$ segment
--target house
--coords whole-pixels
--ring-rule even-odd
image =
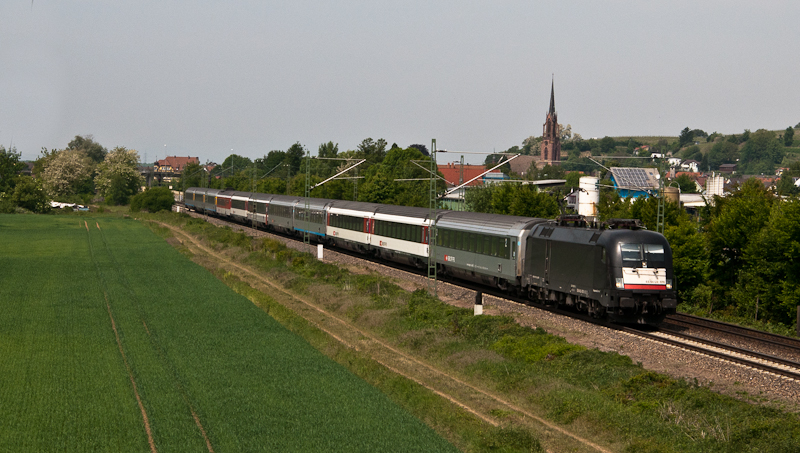
[[[169,156],[164,159],[157,161],[154,166],[155,172],[162,173],[181,173],[184,167],[190,163],[194,163],[199,164],[199,157],[187,157]]]
[[[675,157],[671,157],[667,159],[670,167],[676,167],[680,166],[682,161],[680,158]]]
[[[656,193],[660,187],[659,182],[660,176],[657,169],[653,168],[641,168],[613,167],[609,169],[611,174],[610,178],[615,188],[622,198],[637,198],[642,196],[646,197]]]
[[[680,167],[683,172],[691,172],[695,173],[699,172],[699,168],[700,162],[699,162],[695,160],[688,160],[681,163]]]
[[[476,165],[466,164],[462,166],[461,164],[456,162],[457,163],[450,163],[438,166],[438,170],[443,176],[450,187],[457,186],[479,176],[488,169],[482,165]],[[478,178],[468,183],[468,187],[483,185],[483,178]]]
[[[736,164],[723,164],[719,166],[719,171],[722,173],[735,173],[737,166]]]
[[[533,163],[536,162],[538,167],[539,158],[535,156],[525,155],[520,155],[509,162],[510,171],[524,178]]]

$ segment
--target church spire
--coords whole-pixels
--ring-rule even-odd
[[[554,100],[554,81],[551,81],[551,95],[549,113],[551,114],[555,113]]]

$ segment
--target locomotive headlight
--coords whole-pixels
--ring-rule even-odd
[[[666,279],[666,289],[672,289],[672,279]]]
[[[625,288],[624,287],[624,282],[623,278],[616,278],[616,288],[621,289]]]

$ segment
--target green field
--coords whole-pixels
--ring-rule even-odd
[[[99,217],[0,215],[0,451],[210,451],[428,451],[456,451],[452,446],[370,386],[328,358],[169,246],[145,227],[133,220]]]

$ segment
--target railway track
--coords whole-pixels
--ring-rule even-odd
[[[556,313],[644,338],[753,368],[800,381],[800,362],[769,354],[731,345],[730,341],[722,342],[683,333],[674,328],[662,327],[652,331],[597,320],[586,315],[562,310],[552,306],[541,304],[532,304],[530,300],[514,296],[496,289],[481,286],[473,283],[441,277],[441,281],[469,290],[482,292],[485,294]],[[757,339],[767,344],[784,347],[800,356],[800,341],[725,323],[682,314],[668,316],[668,323],[681,323],[714,330],[720,333],[745,338]],[[337,249],[336,252],[362,260],[425,277],[425,271],[405,265],[383,261],[356,253]],[[227,220],[213,217],[215,220],[255,232],[263,233],[263,231]],[[283,238],[303,242],[296,237],[269,232],[269,233]]]
[[[800,354],[800,339],[774,334],[732,324],[686,314],[679,313],[674,315],[669,315],[662,326],[663,329],[676,330],[673,326],[685,326],[694,329],[702,329],[717,332],[721,332],[728,335],[743,339],[749,342],[766,345],[771,348],[780,348],[791,352]]]
[[[735,346],[722,342],[669,330],[659,330],[648,332],[635,328],[619,326],[619,330],[637,336],[692,351],[704,354],[724,360],[800,381],[800,362]]]

